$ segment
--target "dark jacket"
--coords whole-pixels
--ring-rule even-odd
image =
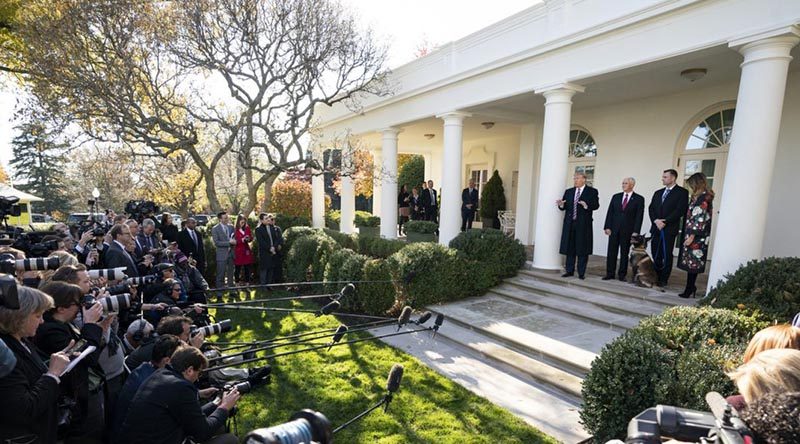
[[[125,364],[129,370],[134,370],[144,363],[152,360],[153,349],[155,344],[155,337],[152,336],[145,339],[143,343],[134,351],[126,357]]]
[[[674,236],[678,233],[681,228],[681,219],[685,216],[688,207],[689,195],[687,190],[679,185],[675,185],[672,190],[667,196],[662,204],[662,196],[666,188],[662,188],[654,193],[652,200],[649,206],[649,215],[651,222],[651,227],[650,232],[656,237],[660,233],[654,221],[658,219],[664,219],[666,224],[664,229],[666,234]],[[653,242],[658,241],[655,238]]]
[[[129,277],[136,277],[140,276],[137,265],[133,256],[129,254],[116,242],[112,241],[111,245],[104,255],[104,262],[105,268],[125,267],[125,274]]]
[[[409,202],[405,200],[410,198],[410,193],[406,192],[400,192],[397,199],[398,207],[402,208],[405,207],[409,207]]]
[[[132,370],[120,392],[118,398],[114,415],[113,422],[111,426],[112,433],[111,434],[112,438],[120,437],[121,428],[133,399],[141,385],[155,372],[156,368],[149,362],[146,362]]]
[[[280,227],[272,226],[272,239],[268,231],[268,225],[261,224],[255,230],[256,241],[257,239],[259,267],[262,269],[274,268],[280,264],[280,259],[283,242],[282,233]],[[270,249],[273,245],[276,249],[276,254],[272,254]]]
[[[461,210],[473,212],[477,210],[479,201],[479,197],[477,189],[473,188],[471,192],[469,188],[462,189],[462,203]],[[469,204],[473,204],[472,208],[467,208],[466,205]]]
[[[59,386],[55,379],[45,375],[48,369],[38,354],[33,343],[25,341],[28,351],[20,342],[8,335],[2,334],[0,337],[14,354],[17,362],[11,373],[0,379],[0,442],[28,435],[36,435],[37,439],[29,442],[47,444],[56,442],[57,424],[57,404],[59,393]]]
[[[179,249],[186,255],[194,258],[197,262],[197,267],[202,273],[205,269],[205,254],[203,242],[203,237],[199,231],[195,230],[195,235],[198,243],[194,244],[187,228],[179,232],[177,239]]]
[[[632,193],[624,210],[623,211],[622,204],[624,193],[618,193],[613,196],[609,204],[604,226],[604,229],[610,230],[619,237],[629,239],[633,233],[640,233],[643,221],[643,217],[645,205],[645,201],[642,195]]]
[[[177,226],[173,224],[168,225],[162,225],[161,228],[162,238],[164,241],[168,241],[168,243],[177,242],[179,233],[179,230]]]
[[[591,255],[593,248],[593,240],[592,225],[593,221],[592,212],[599,208],[598,190],[586,185],[579,197],[579,202],[584,201],[587,205],[586,209],[579,203],[576,207],[573,206],[575,196],[576,188],[574,187],[567,189],[564,194],[562,200],[567,201],[559,209],[565,212],[562,228],[562,233],[560,247],[560,254],[568,254],[568,250],[569,238],[573,224],[575,224],[575,255],[580,256]],[[573,208],[575,208],[577,216],[573,221]]]
[[[224,426],[229,413],[224,409],[216,409],[208,416],[204,415],[199,402],[198,392],[195,386],[168,365],[164,368],[156,371],[141,385],[132,402],[122,426],[118,442],[133,444],[180,444],[186,436],[197,442],[206,441]]]

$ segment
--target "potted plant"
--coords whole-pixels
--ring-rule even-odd
[[[326,227],[332,230],[339,231],[340,229],[341,212],[338,210],[332,210],[325,215],[325,221]]]
[[[371,213],[362,211],[356,211],[354,223],[359,229],[359,234],[362,236],[375,237],[379,237],[380,233],[380,217],[372,215]]]
[[[498,211],[502,211],[506,209],[506,201],[502,181],[497,170],[495,170],[492,176],[486,183],[481,192],[480,206],[479,210],[482,223],[484,228],[500,228],[500,224],[498,216]]]
[[[438,225],[429,221],[413,220],[404,224],[403,227],[407,238],[407,242],[411,243],[416,242],[436,242],[436,232],[438,228]]]

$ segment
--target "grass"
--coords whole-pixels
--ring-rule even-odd
[[[387,376],[393,364],[398,363],[405,367],[401,385],[386,413],[379,409],[334,436],[336,443],[394,444],[405,443],[556,443],[554,439],[533,428],[503,409],[476,395],[432,370],[413,357],[379,341],[367,341],[334,347],[328,352],[322,350],[275,358],[272,362],[272,383],[243,396],[239,403],[238,425],[240,438],[253,429],[286,423],[295,412],[307,408],[323,413],[335,428],[379,401],[385,392]],[[216,315],[218,320],[230,318],[237,327],[222,338],[213,338],[221,341],[244,342],[321,329],[338,327],[339,321],[331,316],[316,317],[309,313],[287,313],[220,310]],[[319,308],[311,302],[269,303],[273,307]],[[367,332],[346,335],[343,341],[366,336]],[[293,349],[287,347],[275,350],[279,352]],[[269,297],[259,293],[257,297]]]

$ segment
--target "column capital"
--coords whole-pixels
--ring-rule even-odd
[[[729,41],[729,47],[739,52],[744,56],[744,60],[741,66],[757,61],[774,59],[781,60],[791,60],[790,50],[800,42],[800,28],[797,26],[788,26],[745,36]]]
[[[392,138],[396,139],[399,133],[403,132],[403,128],[391,127],[386,127],[378,130],[382,133],[382,138]]]
[[[565,83],[559,83],[535,89],[535,93],[543,95],[546,100],[546,104],[561,103],[571,104],[572,97],[577,93],[584,92],[586,87],[576,84],[567,82]]]
[[[466,112],[458,111],[451,111],[435,115],[438,118],[444,120],[445,125],[450,125],[454,124],[461,125],[463,124],[463,119],[467,118],[472,116],[472,114]]]

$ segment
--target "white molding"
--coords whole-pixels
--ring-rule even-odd
[[[728,46],[732,49],[738,50],[745,45],[770,38],[789,36],[800,37],[800,27],[796,25],[776,27],[752,31],[752,30],[734,37],[728,42]],[[800,23],[800,17],[794,20]]]

